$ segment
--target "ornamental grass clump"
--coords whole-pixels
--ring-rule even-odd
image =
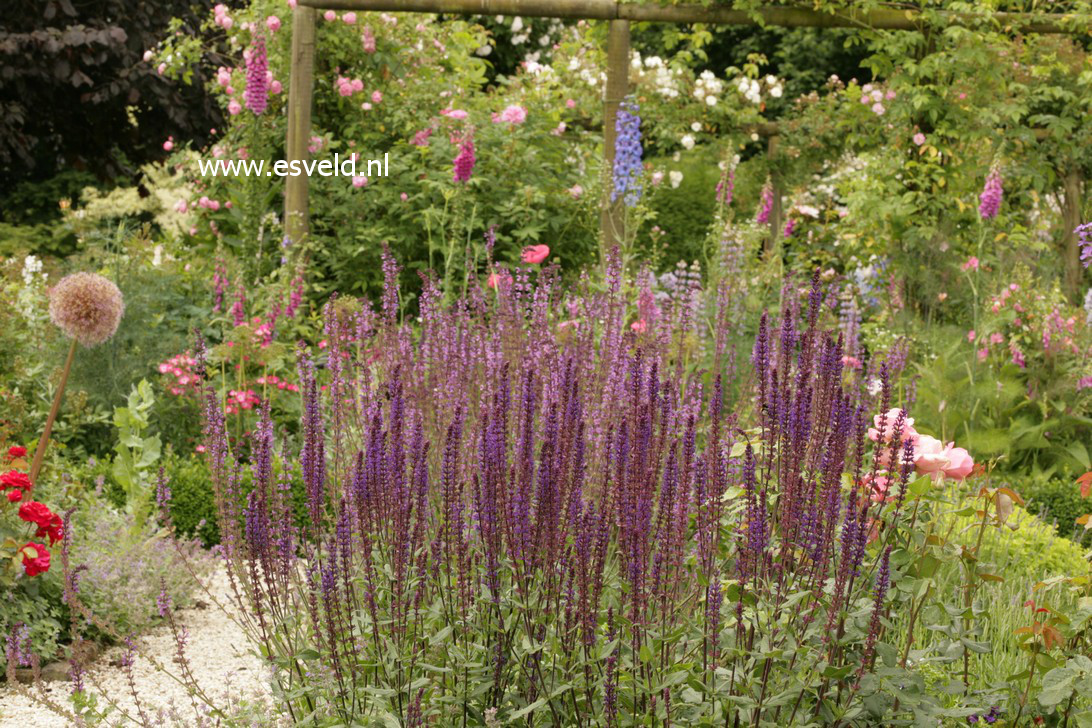
[[[834,724],[861,716],[876,690],[877,655],[893,655],[884,628],[903,572],[904,506],[915,454],[906,412],[890,407],[887,383],[876,402],[843,371],[843,340],[823,327],[818,278],[803,303],[789,285],[780,317],[763,316],[753,348],[753,378],[737,402],[731,397],[721,329],[702,369],[692,348],[698,326],[724,327],[726,296],[719,295],[700,323],[692,298],[663,301],[658,316],[639,329],[631,325],[619,256],[612,256],[603,290],[560,291],[555,270],[516,269],[510,286],[469,285],[467,296],[447,306],[434,277],[425,276],[418,328],[399,323],[398,266],[385,252],[382,308],[336,300],[326,306],[326,350],[297,352],[302,404],[299,442],[277,442],[267,404],[247,442],[230,443],[221,401],[213,390],[207,392],[205,443],[226,562],[248,630],[270,661],[284,706],[294,720],[321,716],[320,722],[473,725],[537,716],[553,725]],[[878,407],[879,439],[866,436],[872,410]],[[292,497],[305,498],[305,517],[297,518]],[[887,483],[878,499],[868,482]]]

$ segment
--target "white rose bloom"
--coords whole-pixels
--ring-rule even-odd
[[[769,92],[772,97],[776,98],[780,98],[783,94],[783,90],[781,86],[777,85],[772,87]]]
[[[695,145],[695,140],[693,136],[689,134],[687,134],[682,137],[680,141],[683,147],[687,150],[691,150]]]
[[[683,180],[683,173],[677,170],[673,170],[669,172],[669,177],[670,183],[672,188],[678,188]]]
[[[696,132],[700,132],[701,128],[702,128],[700,122],[693,122],[690,127],[692,131]]]
[[[521,17],[516,17],[513,21],[511,25],[511,29],[513,33],[518,33],[523,27],[523,22]]]

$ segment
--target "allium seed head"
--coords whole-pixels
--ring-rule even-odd
[[[64,277],[50,292],[49,314],[54,324],[85,347],[94,347],[106,341],[115,334],[124,311],[122,294],[115,284],[100,275],[82,272]]]

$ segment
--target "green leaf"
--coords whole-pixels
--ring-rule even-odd
[[[545,698],[540,698],[534,702],[515,712],[509,715],[508,720],[516,720],[544,705],[548,700]]]

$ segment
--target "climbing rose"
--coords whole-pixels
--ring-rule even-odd
[[[47,572],[50,567],[50,554],[44,545],[30,542],[20,549],[23,556],[23,563],[26,574],[31,577]],[[32,552],[35,557],[30,557]]]
[[[546,245],[535,245],[526,247],[522,252],[521,257],[523,262],[531,264],[539,264],[546,260],[550,252],[550,248]]]
[[[974,467],[974,462],[968,451],[964,448],[954,447],[954,443],[949,443],[945,450],[945,455],[949,461],[949,465],[943,469],[945,477],[957,480],[963,480],[971,473]]]
[[[41,528],[48,527],[54,514],[51,511],[45,504],[35,501],[31,501],[21,505],[18,514],[20,519],[29,522],[34,523]]]
[[[19,458],[25,457],[27,455],[27,451],[25,447],[19,446],[12,446],[8,451],[8,456],[9,460],[13,460]]]
[[[11,503],[15,503],[21,500],[23,495],[21,491],[17,489],[13,489],[7,493],[7,498]]]
[[[31,490],[32,484],[27,474],[21,472],[16,470],[12,470],[0,475],[0,480],[1,490],[6,490],[10,487],[24,491]]]
[[[494,118],[494,123],[505,122],[516,124],[520,124],[525,121],[527,114],[526,109],[518,105],[510,105],[503,110],[499,115]]]

